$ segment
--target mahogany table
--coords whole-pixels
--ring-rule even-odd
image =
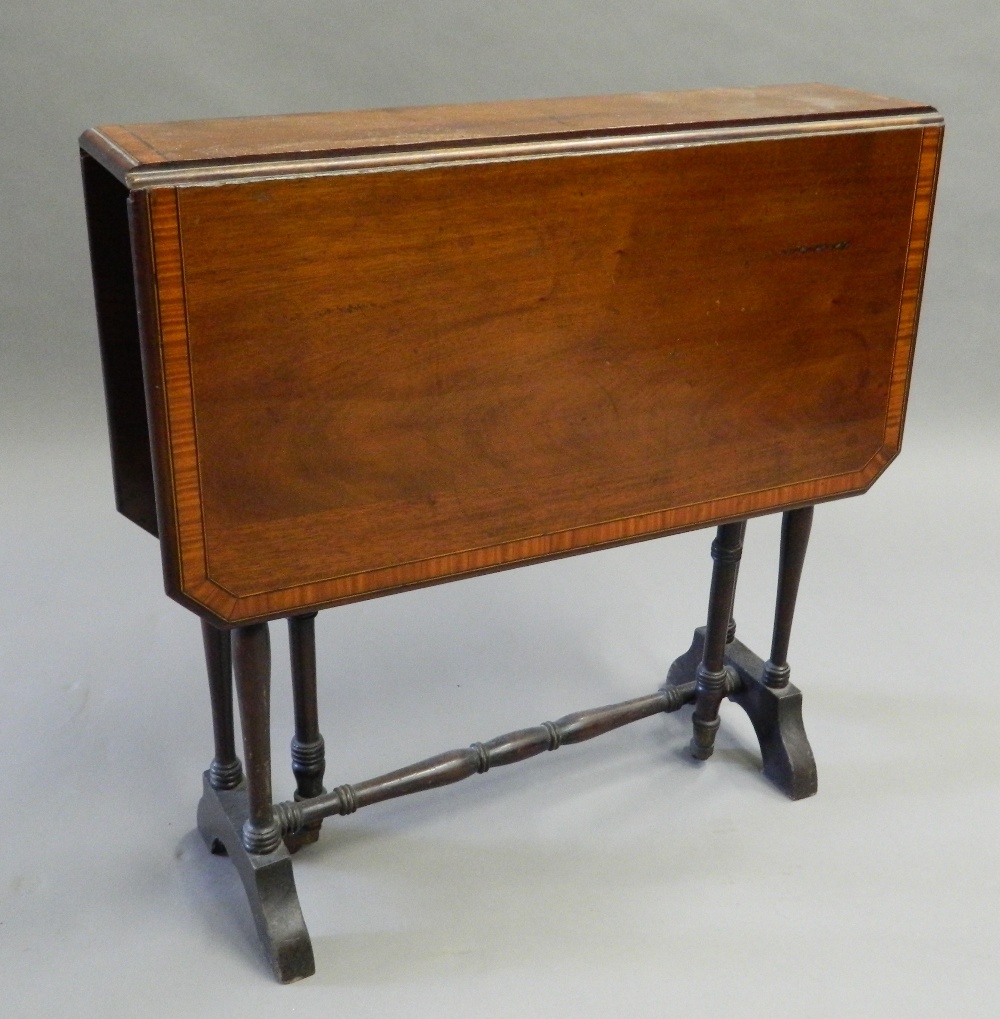
[[[764,772],[793,799],[813,794],[817,777],[787,659],[793,610],[815,503],[866,491],[899,451],[943,126],[932,107],[825,86],[807,85],[102,127],[81,136],[82,164],[118,510],[160,539],[167,594],[202,617],[216,745],[197,819],[211,850],[229,853],[242,877],[267,956],[283,982],[315,971],[288,855],[317,838],[323,818],[470,776],[693,703],[693,755],[710,757],[725,697],[746,709],[760,739]],[[324,746],[317,711],[314,617],[320,608],[549,558],[708,525],[718,525],[708,618],[657,692],[474,744],[367,781],[324,789]],[[735,638],[732,605],[747,517],[784,512],[773,644],[764,662]],[[291,752],[295,800],[273,804],[269,736],[269,619],[290,625],[295,723]],[[233,671],[241,721],[244,767],[234,742]]]

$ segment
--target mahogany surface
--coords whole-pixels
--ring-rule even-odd
[[[103,126],[85,134],[82,143],[89,152],[99,148],[101,161],[120,178],[133,171],[197,164],[203,175],[222,164],[260,161],[285,156],[319,157],[323,155],[417,149],[479,141],[495,144],[554,138],[594,138],[673,128],[709,128],[832,120],[874,114],[934,113],[931,106],[816,83],[808,84],[479,103],[456,105],[343,111],[288,115]]]
[[[122,180],[129,203],[160,539],[169,594],[221,625],[261,620],[510,565],[864,492],[899,449],[942,127],[932,108],[821,86],[783,87],[100,128],[83,136],[86,160]]]

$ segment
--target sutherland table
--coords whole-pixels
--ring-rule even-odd
[[[229,853],[241,874],[267,955],[283,982],[314,972],[313,953],[297,901],[289,853],[316,839],[324,817],[454,781],[693,703],[693,755],[709,758],[725,697],[747,710],[760,740],[765,773],[793,799],[813,794],[817,776],[787,662],[790,625],[815,502],[865,492],[899,451],[943,125],[933,108],[837,88],[809,85],[102,127],[82,135],[82,163],[118,509],[160,540],[167,593],[202,617],[216,751],[206,775],[197,823],[212,851]],[[321,607],[705,525],[718,525],[708,618],[657,692],[501,736],[373,779],[326,791],[316,696],[314,616]],[[784,511],[774,638],[766,663],[735,639],[731,612],[746,518]],[[271,790],[268,621],[279,617],[290,625],[295,726],[291,750],[295,800],[273,804]],[[241,719],[245,774],[234,741],[232,672]]]

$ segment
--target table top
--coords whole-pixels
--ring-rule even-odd
[[[771,124],[802,125],[878,117],[935,114],[931,106],[822,84],[799,84],[761,87],[680,91],[349,111],[101,126],[84,132],[80,143],[121,179],[137,186],[169,180],[198,180],[198,170],[217,175],[220,165],[250,167],[294,158],[314,160],[331,157],[489,144],[611,140],[644,135],[744,127],[763,128]],[[186,170],[189,176],[165,175],[166,170]]]
[[[942,131],[940,117],[928,107],[822,86],[781,87],[105,128],[84,135],[85,149],[129,188],[161,541],[169,594],[222,624],[270,618],[504,567],[863,492],[899,451]]]

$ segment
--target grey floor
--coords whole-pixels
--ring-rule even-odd
[[[1000,686],[996,674],[1000,479],[1000,374],[995,307],[1000,284],[1000,9],[994,0],[759,0],[490,1],[174,0],[143,6],[124,0],[35,0],[0,6],[0,1017],[178,1018],[241,1015],[338,1017],[564,1016],[987,1017],[1000,1015]],[[211,736],[197,620],[163,596],[156,542],[113,512],[75,137],[96,123],[821,80],[940,106],[948,126],[903,454],[868,494],[818,509],[790,657],[819,767],[820,795],[791,804],[763,781],[750,727],[736,707],[725,712],[717,757],[703,766],[688,760],[686,717],[662,717],[456,786],[335,819],[296,863],[298,886],[317,953],[317,976],[287,988],[271,982],[230,863],[208,856],[192,827]],[[530,723],[654,690],[706,611],[710,533],[698,532],[330,611],[318,619],[322,712],[331,784],[357,780]],[[778,539],[776,520],[751,525],[736,608],[742,638],[767,651]],[[280,760],[291,731],[285,636],[275,627],[274,739]],[[275,786],[283,797],[292,789],[283,763]]]
[[[109,510],[106,449],[94,443],[26,450],[13,464],[9,523],[0,614],[5,619],[0,723],[7,832],[0,858],[0,964],[4,1016],[212,1016],[263,1011],[295,1016],[461,1015],[658,1016],[718,1009],[737,1016],[992,1016],[1000,1009],[998,875],[1000,688],[993,663],[998,564],[987,509],[997,502],[996,448],[914,428],[903,455],[868,495],[819,508],[791,656],[820,770],[820,795],[794,804],[768,787],[746,717],[729,705],[716,758],[701,766],[686,758],[687,716],[654,718],[594,741],[451,787],[330,821],[321,842],[296,858],[297,881],[317,953],[317,976],[289,988],[272,984],[230,864],[209,855],[192,828],[201,772],[211,752],[196,620],[161,596],[155,542]],[[564,712],[653,691],[703,613],[707,596],[709,532],[698,532],[326,612],[318,618],[322,705],[332,784],[358,779]],[[777,544],[776,519],[750,527],[736,613],[744,640],[766,650]],[[277,794],[292,792],[282,753],[290,730],[285,636],[274,626]]]

